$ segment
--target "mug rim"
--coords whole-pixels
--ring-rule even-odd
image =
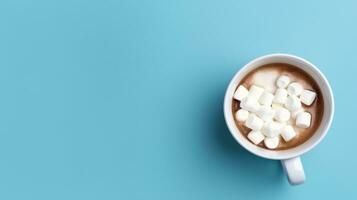
[[[252,153],[260,157],[276,160],[280,160],[287,159],[300,156],[309,151],[322,141],[322,140],[326,135],[331,125],[333,119],[334,113],[334,98],[332,90],[330,85],[327,79],[323,73],[314,65],[310,62],[300,57],[294,55],[281,53],[275,53],[273,54],[269,54],[258,57],[252,60],[239,69],[235,74],[229,83],[225,94],[224,103],[224,114],[225,120],[231,134],[236,141],[247,150]],[[234,95],[230,95],[231,89],[234,86],[236,78],[249,67],[255,63],[267,59],[275,57],[283,58],[283,57],[292,59],[296,61],[303,62],[319,74],[327,88],[327,94],[330,96],[331,102],[329,106],[331,110],[326,123],[324,125],[322,134],[310,145],[304,148],[299,151],[292,152],[289,154],[285,155],[276,150],[273,155],[269,155],[255,150],[250,147],[252,146],[246,137],[244,141],[236,134],[241,134],[237,128],[235,123],[231,124],[232,118],[234,123],[234,118],[231,112],[231,106],[230,102]],[[272,149],[267,151],[273,151]],[[236,130],[233,128],[235,126]],[[235,131],[238,130],[238,133]],[[254,147],[261,148],[256,146]]]

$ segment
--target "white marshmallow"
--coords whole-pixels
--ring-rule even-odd
[[[245,126],[253,130],[260,130],[262,127],[264,123],[262,119],[261,119],[255,115],[253,114],[249,114],[249,115],[246,121],[245,122]]]
[[[259,103],[266,106],[270,106],[271,105],[274,98],[274,95],[272,93],[265,91],[264,91],[260,97],[258,101],[259,101]]]
[[[277,80],[276,83],[279,88],[286,88],[290,82],[290,78],[289,77],[285,75],[281,75]]]
[[[280,141],[280,137],[278,136],[274,137],[267,137],[264,139],[264,143],[266,147],[270,149],[274,149],[278,147]]]
[[[310,106],[314,101],[316,97],[316,93],[312,91],[308,90],[303,90],[300,96],[300,98],[301,102],[308,106]]]
[[[282,107],[280,108],[275,109],[275,114],[274,118],[278,121],[281,122],[286,122],[290,119],[291,113],[290,114],[289,110],[286,109]]]
[[[273,109],[269,106],[261,106],[257,113],[257,114],[260,118],[266,122],[272,121],[273,118],[275,113]]]
[[[276,89],[276,80],[277,78],[280,74],[278,70],[257,70],[256,73],[255,71],[251,77],[251,82],[254,83],[254,84],[264,88],[266,92],[267,91],[273,93]]]
[[[280,88],[278,88],[275,93],[275,98],[274,96],[273,102],[279,104],[284,104],[287,98],[287,94],[288,94],[286,89]]]
[[[248,119],[249,113],[247,110],[241,109],[237,111],[235,115],[236,120],[241,121],[241,122],[246,121],[247,117]]]
[[[310,127],[311,121],[311,114],[308,112],[302,112],[298,114],[296,118],[296,126],[302,128],[306,128]]]
[[[263,134],[259,131],[254,131],[254,130],[250,132],[247,137],[255,144],[257,145],[257,144],[261,143],[264,139],[265,138]]]
[[[250,112],[257,112],[259,110],[260,106],[260,105],[256,99],[248,96],[249,97],[245,97],[240,103],[240,107]]]
[[[300,108],[292,112],[291,113],[291,117],[295,119],[299,113],[304,112],[304,110],[301,106]]]
[[[292,111],[292,112],[297,110],[301,108],[301,106],[302,106],[299,98],[298,97],[289,95],[285,103],[285,107],[291,111]]]
[[[254,85],[252,85],[249,90],[248,97],[252,98],[258,101],[258,100],[264,91],[264,89],[258,86]]]
[[[283,127],[281,134],[282,138],[287,142],[294,138],[296,135],[296,133],[294,129],[291,125],[285,125],[287,126]]]
[[[294,82],[290,84],[287,89],[289,95],[298,96],[300,95],[303,90],[303,86],[300,84],[296,82]]]
[[[261,130],[264,135],[268,137],[275,137],[279,135],[281,131],[283,125],[280,123],[273,121],[265,123]]]
[[[237,89],[234,94],[234,99],[241,101],[242,100],[248,95],[249,91],[242,85],[240,85]]]

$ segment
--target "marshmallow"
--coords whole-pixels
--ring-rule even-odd
[[[274,117],[277,121],[282,122],[287,122],[290,118],[291,114],[287,109],[280,107],[282,108],[279,108],[275,109],[275,115]]]
[[[261,143],[264,139],[265,138],[263,134],[259,131],[254,131],[254,130],[250,132],[247,137],[255,144],[257,145],[257,144]]]
[[[240,85],[237,89],[234,94],[234,99],[241,101],[242,100],[248,95],[249,91],[242,85]]]
[[[245,126],[253,130],[260,130],[262,127],[264,123],[262,119],[261,119],[255,115],[253,114],[249,114],[249,115],[246,121],[245,122]]]
[[[300,96],[300,98],[301,102],[305,104],[306,105],[310,106],[314,101],[316,97],[316,93],[312,91],[308,90],[303,90]]]
[[[311,114],[308,112],[302,112],[298,114],[296,118],[296,126],[302,128],[306,128],[310,127],[311,119]]]
[[[250,88],[248,95],[248,97],[258,100],[264,91],[264,89],[255,85],[252,85]]]
[[[294,82],[290,84],[287,89],[289,95],[298,96],[302,93],[303,89],[302,85],[296,82]]]
[[[280,133],[282,128],[282,124],[274,121],[269,122],[265,123],[261,130],[264,135],[268,137],[275,137],[279,135]]]
[[[267,137],[264,139],[264,143],[266,147],[270,149],[274,149],[278,147],[280,141],[280,137],[278,136],[274,137]]]
[[[294,138],[296,135],[296,133],[294,129],[291,125],[285,125],[287,126],[283,127],[281,134],[282,138],[287,142]]]
[[[268,122],[272,120],[274,116],[275,113],[273,109],[269,106],[261,106],[257,113],[257,114],[260,118],[266,122]]]
[[[299,98],[295,96],[289,96],[286,101],[285,103],[285,107],[291,111],[295,111],[298,110],[302,106]]]
[[[248,96],[249,97],[245,97],[240,103],[240,107],[248,111],[253,112],[257,112],[259,110],[260,106],[260,105],[257,100],[253,98]]]
[[[290,78],[289,77],[285,75],[282,75],[277,79],[276,84],[279,88],[286,88],[290,82]]]
[[[236,120],[241,121],[241,122],[246,121],[247,117],[248,119],[249,113],[247,110],[241,109],[237,111],[235,115],[236,119]]]
[[[288,94],[286,89],[280,88],[278,88],[275,93],[275,98],[274,96],[273,102],[279,104],[284,104],[287,98],[287,94]]]
[[[270,106],[271,105],[274,98],[274,95],[272,93],[265,91],[264,91],[260,97],[258,101],[259,101],[259,103],[266,106]]]

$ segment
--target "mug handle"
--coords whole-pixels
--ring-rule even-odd
[[[293,158],[288,159],[284,160],[281,160],[282,165],[285,172],[291,185],[295,185],[302,184],[305,180],[305,175],[302,163],[300,157],[295,157]]]

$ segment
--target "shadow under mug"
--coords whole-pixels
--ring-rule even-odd
[[[302,163],[301,162],[300,156],[313,148],[325,137],[333,119],[334,111],[334,100],[331,88],[327,80],[320,70],[311,63],[297,56],[286,54],[270,54],[254,59],[239,70],[235,75],[229,84],[225,95],[224,104],[224,114],[227,125],[232,135],[239,144],[252,153],[258,156],[269,159],[277,160],[281,160],[282,165],[290,183],[293,185],[302,184],[305,180],[305,175]],[[235,124],[232,112],[232,103],[235,90],[242,79],[251,71],[261,66],[273,63],[283,63],[295,66],[307,72],[317,83],[322,93],[324,104],[324,111],[320,126],[318,128],[311,138],[302,144],[296,147],[290,149],[277,151],[265,149],[254,145],[243,136]]]

